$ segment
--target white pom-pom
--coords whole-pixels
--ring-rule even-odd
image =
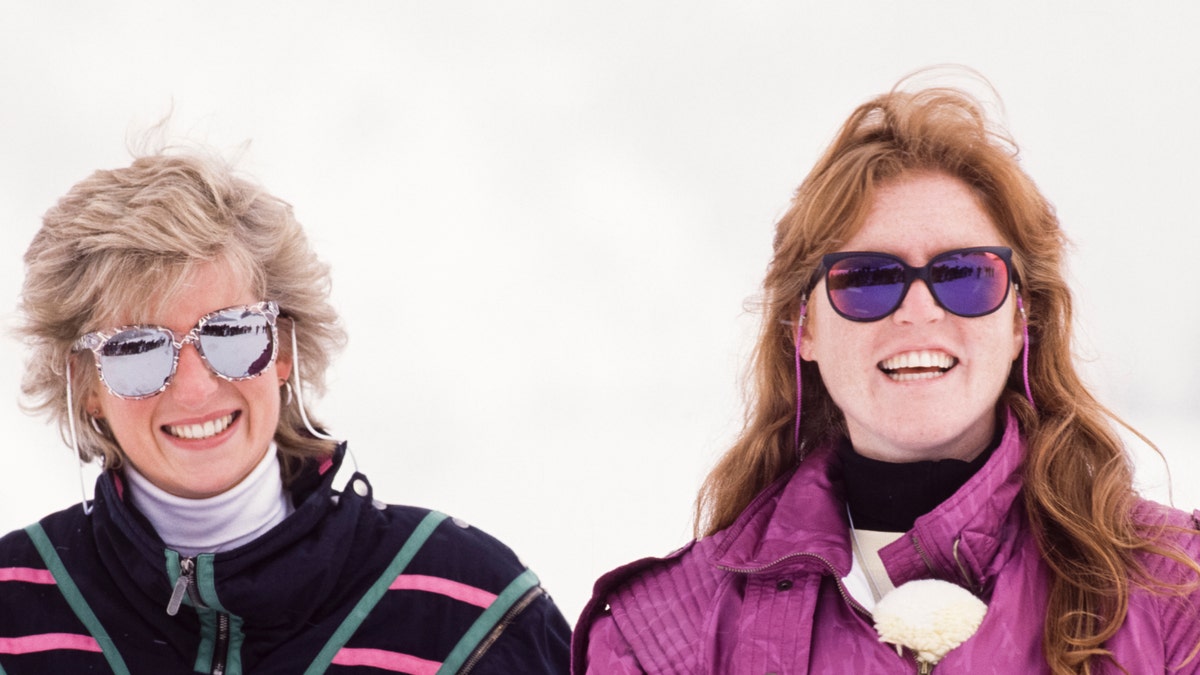
[[[873,613],[876,628],[881,641],[909,648],[916,653],[918,661],[935,664],[950,651],[971,637],[981,624],[987,609],[986,604],[965,589],[952,583],[931,579],[910,581],[898,587],[880,600]]]

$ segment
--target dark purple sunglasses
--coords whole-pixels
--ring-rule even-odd
[[[1012,270],[1012,249],[1005,247],[972,247],[947,251],[934,257],[925,266],[913,267],[897,256],[878,252],[837,252],[823,256],[822,265],[828,298],[835,311],[847,320],[867,322],[883,319],[899,308],[914,280],[920,279],[925,283],[935,301],[946,310],[961,317],[978,317],[992,313],[1003,305],[1014,277]]]

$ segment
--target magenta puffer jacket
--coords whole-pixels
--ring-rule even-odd
[[[731,527],[662,558],[641,560],[602,576],[575,632],[572,671],[575,675],[652,673],[741,675],[862,674],[917,673],[915,657],[879,641],[869,613],[850,597],[841,582],[851,568],[851,547],[844,503],[839,493],[838,463],[831,447],[812,453],[792,475],[782,478],[756,498]],[[880,552],[894,584],[934,577],[967,587],[988,604],[986,616],[974,636],[947,654],[933,670],[933,674],[1049,673],[1041,647],[1049,577],[1024,514],[1019,467],[1024,449],[1011,414],[1001,443],[985,466],[948,500],[917,520],[912,530]],[[1200,642],[1200,590],[1185,598],[1160,596],[1134,588],[1123,627],[1107,646],[1129,673],[1200,673],[1200,656],[1187,659]],[[1144,521],[1165,522],[1193,532],[1200,529],[1200,511],[1190,515],[1145,501],[1136,515]],[[1156,577],[1179,581],[1189,578],[1181,566],[1155,555],[1143,561]],[[1195,558],[1200,560],[1200,533],[1182,532],[1171,536]],[[1092,672],[1121,672],[1108,662]]]

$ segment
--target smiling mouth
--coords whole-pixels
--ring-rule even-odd
[[[878,368],[892,380],[898,382],[905,382],[932,379],[940,377],[957,365],[958,359],[939,351],[918,351],[903,353],[886,359],[878,364]]]
[[[240,415],[240,410],[202,424],[180,425],[163,425],[162,429],[166,434],[178,438],[190,440],[198,440],[210,438],[224,432]]]

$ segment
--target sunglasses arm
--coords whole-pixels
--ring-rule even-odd
[[[90,515],[93,507],[89,503],[84,476],[84,462],[79,450],[78,438],[73,403],[73,369],[74,353],[68,353],[66,361],[66,390],[68,429],[72,448],[79,466],[79,475],[81,495],[81,504],[85,515]]]

